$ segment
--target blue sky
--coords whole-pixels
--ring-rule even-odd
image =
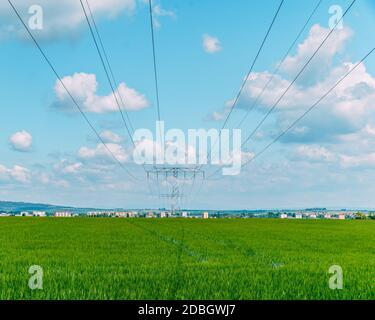
[[[69,104],[63,98],[59,100],[55,87],[56,79],[39,53],[23,32],[8,3],[4,1],[0,6],[1,115],[0,136],[0,200],[44,202],[80,206],[117,207],[157,207],[161,205],[158,197],[150,195],[145,182],[133,182],[99,150],[95,137],[79,114],[68,110]],[[198,194],[185,200],[185,206],[193,208],[259,208],[323,206],[332,207],[374,207],[375,129],[375,106],[371,104],[375,95],[375,58],[371,56],[360,70],[317,110],[302,122],[297,129],[244,169],[239,176],[204,182]],[[223,0],[219,2],[212,0],[154,0],[156,46],[160,86],[161,114],[168,128],[220,128],[226,115],[228,102],[235,97],[280,1]],[[152,56],[147,3],[141,0],[112,0],[105,2],[90,0],[104,42],[117,80],[134,90],[134,111],[128,111],[135,128],[154,128],[156,117]],[[255,153],[325,92],[326,85],[335,82],[348,64],[357,62],[375,45],[375,6],[371,0],[358,0],[344,21],[344,28],[337,31],[311,66],[246,148],[246,152]],[[44,29],[34,33],[61,76],[73,82],[72,87],[78,95],[95,96],[97,107],[102,107],[101,97],[110,95],[110,89],[79,5],[72,0],[57,5],[39,0],[44,12]],[[243,116],[245,107],[249,105],[286,51],[318,1],[285,0],[284,4],[242,96],[229,124],[232,128]],[[247,120],[242,129],[245,137],[265,113],[285,84],[292,80],[300,65],[316,48],[316,42],[326,34],[330,17],[328,10],[333,4],[347,8],[350,1],[324,1],[291,53],[290,58],[274,81],[274,89],[265,92],[260,104]],[[120,155],[127,152],[124,146],[129,143],[118,112],[92,112],[94,105],[86,104],[87,114],[100,133],[106,132],[109,143],[116,144]],[[25,20],[29,19],[28,10],[34,1],[13,0]],[[220,43],[210,51],[204,45],[204,36]],[[142,169],[123,161],[135,175],[145,178]],[[82,88],[75,85],[74,81],[88,82]],[[81,78],[72,78],[75,73],[81,73]],[[97,80],[96,92],[91,86]],[[207,166],[206,170],[211,173],[214,168]]]

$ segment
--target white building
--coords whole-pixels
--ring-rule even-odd
[[[314,213],[310,214],[309,218],[310,217],[312,219],[317,219],[317,214]]]
[[[346,219],[346,215],[344,213],[340,213],[338,217],[339,220],[345,220]]]
[[[123,218],[127,218],[128,216],[128,212],[116,212],[115,215],[116,217]]]
[[[44,211],[33,211],[33,214],[31,214],[35,217],[46,217],[46,212]]]
[[[166,212],[160,212],[160,218],[166,218]]]
[[[209,213],[207,212],[203,212],[202,218],[204,219],[208,219],[209,217]]]
[[[187,218],[188,217],[188,213],[186,212],[182,212],[182,216],[183,218]]]
[[[301,213],[297,213],[295,216],[296,219],[302,219],[303,217]]]
[[[138,212],[134,211],[130,212],[128,212],[128,217],[131,218],[138,216]]]
[[[4,213],[0,213],[0,217],[9,217],[10,215],[11,214]]]
[[[53,215],[56,217],[72,217],[72,213],[70,212],[57,212]]]
[[[281,214],[280,217],[282,219],[287,219],[288,217],[288,215],[286,214]]]
[[[324,215],[324,218],[327,219],[332,219],[332,218],[331,214],[328,214],[328,213]]]

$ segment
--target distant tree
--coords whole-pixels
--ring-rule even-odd
[[[355,214],[355,219],[358,220],[366,220],[367,218],[367,217],[364,213],[358,212],[356,213]]]

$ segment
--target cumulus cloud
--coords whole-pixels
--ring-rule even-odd
[[[353,33],[351,29],[346,27],[344,28],[335,30],[330,37],[322,47],[309,65],[304,76],[301,77],[298,81],[299,84],[312,84],[321,79],[332,65],[332,61],[337,54],[342,51],[346,42],[352,37]],[[316,24],[311,28],[308,36],[305,41],[298,45],[297,51],[296,55],[287,57],[287,58],[280,68],[290,76],[294,77],[308,60],[312,54],[319,46],[330,31],[331,30]]]
[[[165,10],[167,9],[162,8],[160,4],[158,4],[153,6],[154,23],[155,27],[159,28],[161,26],[160,19],[162,17],[167,17],[175,19],[176,17],[176,15],[174,11],[170,10]]]
[[[358,155],[341,155],[340,158],[340,162],[342,166],[346,168],[357,167],[375,167],[375,152],[370,153]]]
[[[166,9],[162,7],[160,3],[156,3],[156,1],[152,1],[152,7],[153,19],[154,27],[159,28],[161,27],[161,21],[160,23],[161,18],[165,17],[169,18],[176,19],[177,17],[176,13],[172,10]],[[149,6],[149,0],[140,0],[144,5]]]
[[[102,132],[101,131],[100,136],[105,143],[121,143],[123,140],[121,136],[109,130],[106,130]]]
[[[336,156],[330,151],[326,148],[322,146],[316,145],[302,145],[298,147],[296,151],[296,155],[301,158],[308,161],[318,161],[331,162],[336,160]]]
[[[95,113],[102,113],[117,112],[118,108],[117,101],[121,102],[120,98],[116,101],[115,95],[112,93],[106,96],[97,95],[98,85],[95,74],[80,73],[76,73],[71,76],[67,76],[62,79],[65,86],[76,100],[78,104],[82,107],[83,111]],[[125,83],[121,83],[117,89],[117,97],[121,96],[125,106],[120,105],[123,110],[132,111],[140,110],[146,108],[149,104],[145,96],[141,94],[134,89],[129,87]],[[76,110],[68,94],[59,81],[56,81],[55,88],[54,88],[57,98],[57,102],[53,103],[53,107],[64,110]]]
[[[310,113],[283,137],[278,141],[284,144],[289,143],[291,148],[296,142],[298,147],[290,153],[290,159],[311,165],[316,164],[335,165],[343,169],[369,167],[375,165],[375,120],[375,77],[371,74],[363,63]],[[335,32],[312,61],[311,66],[304,71],[304,77],[293,85],[277,106],[267,123],[262,126],[262,140],[275,138],[279,133],[283,131],[328,91],[340,79],[358,63],[346,60],[339,57],[353,33],[348,27]],[[260,97],[255,106],[255,112],[264,115],[276,102],[290,84],[294,77],[313,53],[329,30],[316,25],[311,28],[309,35],[298,47],[296,54],[287,58],[283,65],[281,74],[277,74]],[[250,76],[237,107],[244,110],[254,103],[272,76],[269,71],[253,72]],[[221,120],[228,111],[229,100],[227,104],[221,111],[211,115],[211,119]],[[272,122],[272,129],[266,126]]]
[[[213,54],[218,52],[222,50],[222,47],[220,42],[218,38],[205,34],[202,38],[202,44],[203,48],[206,53]]]
[[[329,95],[321,102],[317,108],[306,117],[292,130],[279,141],[283,142],[314,143],[328,141],[337,141],[347,135],[351,135],[363,129],[374,115],[375,109],[375,77],[368,72],[365,64],[361,64],[358,68]],[[340,62],[336,55],[341,52],[352,35],[352,31],[346,27],[333,33],[318,55],[312,61],[312,67],[304,71],[303,76],[314,81],[303,81],[295,83],[278,104],[273,115],[268,121],[276,118],[276,126],[272,132],[268,133],[269,137],[273,137],[285,129],[306,110],[319,99],[342,77],[357,63],[349,61]],[[283,65],[283,70],[288,76],[275,75],[265,91],[263,89],[273,76],[269,71],[253,72],[246,84],[241,99],[236,107],[240,109],[246,109],[253,105],[263,91],[255,106],[255,111],[264,114],[274,105],[289,86],[291,82],[289,75],[293,78],[307,60],[313,53],[329,30],[316,25],[311,28],[308,38],[300,44],[296,56],[289,56]],[[221,119],[229,109],[226,107],[221,111],[211,114],[211,119]]]
[[[104,160],[106,161],[110,159],[112,162],[112,154],[122,163],[126,163],[129,159],[129,155],[126,151],[121,145],[113,143],[107,143],[106,145],[102,144],[98,144],[95,148],[81,147],[78,153],[80,158],[85,159],[91,159]],[[109,153],[108,149],[111,151]]]
[[[40,39],[45,40],[57,39],[65,36],[70,37],[76,36],[76,31],[85,24],[85,17],[80,2],[76,0],[53,1],[45,0],[40,0],[36,3],[43,9],[43,28],[40,30],[33,30],[34,34]],[[98,19],[104,18],[109,19],[114,18],[124,12],[128,14],[132,14],[136,7],[136,0],[90,0],[90,6],[94,15]],[[0,1],[0,39],[7,39],[13,36],[17,36],[24,39],[26,35],[21,25],[15,18],[15,14],[11,9],[7,1]],[[34,3],[28,0],[20,0],[13,3],[26,23],[31,19],[34,13],[29,13],[29,9]]]
[[[79,163],[75,163],[65,166],[62,171],[63,171],[63,173],[73,174],[77,173],[82,166],[84,164],[77,162]]]
[[[13,149],[17,151],[26,152],[30,151],[32,147],[32,135],[28,132],[24,130],[23,130],[13,134],[9,139],[9,141]]]
[[[12,168],[8,168],[5,166],[0,164],[0,180],[10,181],[10,182],[14,181],[22,183],[29,183],[31,178],[31,174],[29,170],[23,167],[18,165],[14,165]]]

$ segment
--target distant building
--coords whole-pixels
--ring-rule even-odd
[[[317,214],[315,213],[313,213],[308,216],[312,219],[317,219]]]
[[[207,212],[203,212],[202,218],[204,219],[208,219],[209,217],[209,213]]]
[[[166,218],[166,212],[160,212],[160,218]]]
[[[281,214],[280,217],[282,219],[287,219],[288,217],[288,215],[286,214]]]
[[[339,220],[345,220],[346,219],[346,215],[344,213],[340,213],[338,217]]]
[[[33,214],[31,214],[35,217],[46,217],[46,212],[42,211],[33,211]]]
[[[303,217],[304,216],[300,213],[296,213],[295,216],[296,219],[302,219]]]
[[[55,212],[54,216],[57,217],[72,217],[72,213],[70,212]]]
[[[0,217],[9,217],[10,215],[11,214],[5,213],[0,213]]]
[[[324,218],[327,219],[332,219],[332,218],[331,214],[328,214],[328,213],[324,215]]]
[[[187,218],[188,217],[188,213],[186,212],[182,212],[182,216],[183,218]]]
[[[116,217],[123,218],[127,218],[128,216],[128,212],[116,212],[115,215]]]
[[[130,212],[128,212],[128,217],[131,218],[138,216],[138,212],[134,211]]]

